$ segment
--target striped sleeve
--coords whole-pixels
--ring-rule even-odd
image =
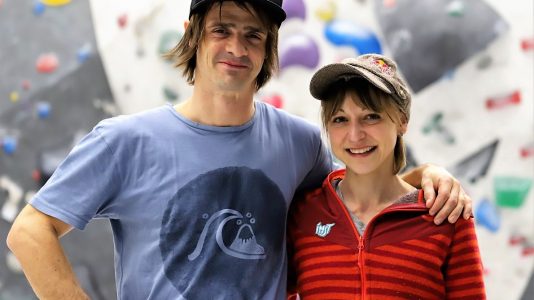
[[[483,269],[473,219],[467,220],[459,219],[455,225],[455,230],[449,254],[445,262],[444,271],[447,299],[486,299],[483,277]]]

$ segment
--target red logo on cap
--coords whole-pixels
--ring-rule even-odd
[[[370,64],[376,68],[379,72],[384,73],[390,76],[394,76],[394,72],[395,73],[392,67],[386,63],[383,59],[375,58],[370,57],[369,62],[372,63]]]

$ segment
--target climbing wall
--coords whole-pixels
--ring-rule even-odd
[[[88,1],[42,1],[0,1],[0,209],[0,291],[0,299],[34,299],[33,294],[14,256],[8,251],[4,242],[11,224],[21,208],[43,184],[77,141],[99,121],[116,113],[114,102],[96,43]],[[113,266],[113,247],[109,225],[105,222],[93,222],[83,234],[76,232],[62,240],[82,285],[94,299],[112,299],[115,294]],[[62,2],[69,5],[52,5]]]
[[[257,100],[266,102],[319,124],[319,103],[309,95],[308,84],[314,71],[322,65],[360,54],[374,52],[393,56],[414,94],[407,142],[409,149],[409,166],[429,162],[444,166],[460,179],[474,201],[478,236],[484,265],[488,299],[530,299],[534,291],[534,194],[531,187],[534,176],[534,47],[533,2],[521,0],[283,0],[288,18],[281,27],[279,43],[280,71],[257,95]],[[0,146],[0,185],[5,192],[0,194],[0,237],[4,237],[14,216],[23,203],[39,186],[76,140],[98,120],[119,113],[132,113],[169,102],[178,103],[191,95],[191,89],[171,63],[160,56],[180,40],[190,1],[139,0],[135,1],[102,0],[82,1],[60,1],[0,0],[0,34],[4,43],[0,43]],[[114,291],[112,260],[112,244],[107,224],[96,222],[85,231],[72,233],[64,242],[78,274],[96,299],[112,299]],[[33,297],[14,260],[4,248],[0,248],[0,299],[29,299]],[[66,5],[50,6],[48,2],[55,2]],[[103,249],[94,249],[95,244],[102,245]]]

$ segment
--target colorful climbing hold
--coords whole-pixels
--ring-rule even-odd
[[[491,110],[495,109],[502,108],[512,105],[519,105],[521,102],[521,93],[518,89],[510,94],[502,96],[497,96],[488,98],[486,101],[486,108]]]
[[[119,16],[117,20],[118,24],[120,28],[125,28],[127,24],[128,20],[128,18],[127,14],[123,14]]]
[[[283,100],[282,96],[278,94],[276,94],[272,95],[263,97],[263,102],[267,103],[277,108],[283,108]]]
[[[27,90],[26,91],[30,89],[31,88],[31,84],[29,80],[23,80],[22,82],[22,86],[23,90]]]
[[[41,119],[45,119],[49,117],[51,113],[51,105],[47,102],[39,102],[38,104],[37,102],[36,108],[37,116]]]
[[[44,4],[50,6],[60,6],[69,4],[72,1],[70,0],[39,0]]]
[[[530,51],[534,50],[534,37],[530,38],[525,38],[521,40],[521,47],[523,51]]]
[[[443,112],[438,112],[434,114],[433,114],[430,119],[425,125],[422,130],[425,134],[429,133],[439,127],[443,118]]]
[[[92,48],[90,44],[88,43],[79,48],[77,52],[77,59],[79,63],[83,63],[90,57],[92,52]]]
[[[534,143],[532,143],[527,145],[526,145],[521,148],[520,151],[520,155],[522,158],[526,158],[534,156]]]
[[[487,199],[484,199],[480,201],[475,210],[475,217],[476,223],[481,225],[486,228],[492,232],[497,232],[500,227],[501,219],[498,211],[494,204]]]
[[[2,140],[2,147],[5,153],[9,155],[11,155],[16,151],[17,147],[17,141],[15,137],[9,136],[4,136],[4,137]]]
[[[442,124],[443,114],[442,112],[438,112],[431,116],[431,117],[429,121],[423,126],[422,130],[423,134],[428,134],[432,132],[437,132],[442,139],[448,144],[454,144],[455,142],[455,138],[449,130]]]
[[[383,6],[387,8],[392,8],[396,6],[397,5],[397,1],[395,0],[383,0]]]
[[[44,53],[46,54],[41,54],[38,58],[36,64],[36,68],[39,73],[50,73],[54,72],[57,68],[59,64],[59,61],[57,57],[54,53]]]
[[[319,48],[316,42],[312,38],[305,34],[299,33],[287,37],[280,42],[280,49],[279,53],[280,57],[280,69],[281,71],[290,66],[302,66],[313,70],[319,64]]]
[[[480,70],[486,69],[492,65],[493,61],[492,57],[488,55],[484,55],[478,60],[477,64],[477,68]]]
[[[324,32],[327,39],[329,41],[333,44],[339,46],[352,46],[359,54],[374,53],[382,54],[381,45],[375,33],[371,29],[353,22],[344,20],[334,20],[328,23]]]
[[[175,47],[178,43],[182,37],[182,33],[178,31],[174,30],[170,30],[163,32],[160,36],[158,50],[159,54],[163,55],[167,53]]]
[[[523,248],[521,253],[523,257],[524,256],[527,256],[534,255],[534,241],[531,239],[527,239],[523,244]]]
[[[532,183],[532,179],[528,178],[519,177],[511,176],[498,176],[494,178],[494,191],[497,205],[504,207],[518,208],[523,204],[526,197],[531,187]]]
[[[163,89],[164,95],[167,100],[172,101],[177,100],[178,98],[178,93],[171,88],[167,86],[164,86]]]
[[[32,179],[36,182],[40,182],[40,181],[42,177],[41,173],[38,169],[34,169],[31,174]]]
[[[321,20],[327,22],[333,20],[336,14],[337,9],[336,4],[333,0],[329,0],[327,1],[323,1],[317,9],[315,13],[316,16]]]
[[[306,7],[304,1],[305,0],[284,0],[282,6],[287,15],[287,19],[296,18],[298,18],[304,20],[306,19]]]
[[[526,237],[523,235],[517,232],[512,232],[511,236],[509,238],[509,245],[513,246],[520,245],[526,241]]]
[[[9,97],[11,102],[15,103],[16,102],[20,99],[19,93],[15,91],[14,91],[10,93]]]
[[[35,1],[33,7],[33,13],[35,16],[39,16],[43,14],[46,8],[45,4],[39,1]]]
[[[459,0],[455,0],[451,2],[450,2],[447,7],[447,13],[449,16],[456,17],[460,17],[464,15],[465,5],[465,4],[463,1]]]

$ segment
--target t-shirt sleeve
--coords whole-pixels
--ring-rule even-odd
[[[332,158],[328,150],[318,135],[317,138],[315,162],[312,168],[308,173],[305,178],[297,189],[297,194],[302,192],[320,187],[323,181],[326,177],[332,170],[333,167],[332,162]]]
[[[84,229],[86,225],[91,219],[100,215],[107,203],[111,201],[120,189],[121,182],[115,154],[106,139],[104,128],[97,126],[76,145],[47,182],[30,202],[33,207],[46,214],[54,217],[79,229]]]

